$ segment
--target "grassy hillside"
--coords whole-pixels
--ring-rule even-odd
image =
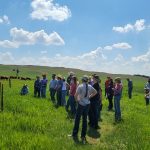
[[[149,150],[150,132],[150,106],[146,108],[144,98],[143,89],[146,79],[138,77],[130,76],[132,79],[134,84],[133,99],[129,100],[127,96],[127,84],[126,80],[127,75],[121,75],[123,82],[124,87],[123,92],[123,96],[121,102],[122,115],[124,120],[125,121],[114,126],[114,112],[108,112],[107,109],[108,102],[103,96],[103,105],[102,116],[103,122],[100,122],[101,129],[97,131],[88,128],[87,136],[88,144],[84,145],[80,143],[75,143],[70,137],[66,136],[72,132],[74,120],[68,118],[64,108],[62,107],[56,108],[49,99],[49,93],[47,88],[47,98],[43,99],[33,98],[33,86],[34,80],[28,81],[12,80],[12,88],[9,88],[8,81],[1,81],[4,85],[4,112],[0,114],[0,149],[5,150],[21,150],[19,149],[26,150],[59,150],[68,149],[75,150],[79,149],[94,150],[104,149],[109,150]],[[73,71],[77,74],[79,79],[84,74],[93,74],[90,72],[86,72],[79,70],[74,69],[56,68],[45,67],[27,66],[19,66],[20,76],[26,77],[30,77],[34,79],[36,75],[40,75],[44,72],[48,73],[48,78],[50,81],[50,76],[52,73],[61,74],[66,77],[69,71]],[[17,66],[8,66],[0,65],[0,75],[4,75],[7,76],[16,74],[12,70]],[[30,93],[26,96],[20,96],[19,93],[21,88],[24,83],[28,84]],[[107,74],[103,73],[97,73],[101,76],[102,82],[102,87],[104,87],[104,82]],[[119,75],[111,75],[114,77]]]

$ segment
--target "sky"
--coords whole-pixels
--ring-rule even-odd
[[[121,74],[139,74],[150,75],[150,13],[149,8],[150,4],[150,0],[80,0],[10,0],[0,0],[0,64],[34,65],[57,67],[76,68],[89,71],[94,71]]]

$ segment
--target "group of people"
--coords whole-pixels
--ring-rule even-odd
[[[108,111],[114,110],[113,109],[113,98],[114,96],[114,100],[115,116],[115,121],[117,122],[121,121],[121,115],[120,102],[122,95],[122,93],[123,85],[120,77],[115,78],[115,83],[113,83],[113,79],[111,77],[107,77],[107,80],[105,82],[105,92],[106,100],[107,98],[109,103],[108,106]],[[128,78],[127,80],[129,80]]]
[[[52,74],[52,79],[51,79],[49,84],[50,98],[53,103],[56,103],[57,106],[65,106],[66,111],[70,113],[75,118],[74,123],[74,127],[71,135],[73,138],[77,138],[79,127],[80,119],[82,116],[82,125],[81,138],[83,143],[87,142],[86,141],[86,138],[87,124],[92,128],[96,129],[96,130],[100,128],[99,123],[100,120],[101,122],[102,99],[102,94],[101,81],[98,75],[94,73],[91,77],[84,75],[82,78],[80,83],[77,78],[75,74],[76,73],[70,72],[68,77],[66,81],[65,78],[60,75]],[[115,112],[115,123],[117,123],[121,121],[122,120],[121,113],[120,105],[120,101],[122,97],[123,84],[120,77],[115,78],[113,82],[112,78],[108,76],[106,81],[105,82],[105,96],[107,100],[108,98],[108,111],[110,111],[114,110]],[[48,82],[47,77],[46,79],[46,74],[41,75],[43,77],[40,81],[40,77],[38,75],[36,80],[34,83],[34,95],[35,97],[39,97],[46,98],[46,90]],[[145,95],[146,105],[148,105],[150,100],[150,78],[149,78],[147,83],[145,86]],[[133,84],[131,79],[127,78],[128,86],[128,96],[130,100],[132,97]],[[68,95],[68,99],[66,102],[66,95]],[[89,121],[88,123],[86,122]]]

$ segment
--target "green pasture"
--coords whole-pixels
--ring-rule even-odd
[[[50,100],[49,92],[47,87],[47,98],[45,99],[33,98],[33,86],[36,75],[40,75],[43,73],[47,73],[48,80],[50,81],[52,73],[60,74],[67,77],[69,71],[73,71],[77,74],[79,81],[84,73],[90,75],[93,73],[75,69],[57,68],[44,67],[26,66],[19,66],[18,67],[20,71],[19,76],[26,77],[30,77],[33,79],[30,81],[24,81],[15,79],[10,81],[12,82],[12,88],[9,88],[9,81],[1,81],[4,85],[4,111],[0,113],[0,150],[78,150],[82,149],[89,150],[149,150],[150,146],[150,106],[146,107],[144,97],[144,85],[148,80],[144,78],[126,75],[111,75],[114,78],[120,76],[123,80],[123,94],[121,102],[122,117],[124,121],[118,124],[114,124],[114,112],[108,112],[107,109],[108,102],[104,96],[104,82],[108,74],[104,73],[96,73],[100,75],[102,82],[101,84],[103,89],[103,104],[102,117],[103,121],[99,123],[102,128],[97,131],[88,128],[87,135],[88,143],[84,145],[81,143],[75,143],[71,137],[68,137],[68,134],[71,134],[74,122],[74,120],[67,117],[67,113],[63,107],[56,108]],[[17,67],[17,66],[10,66],[0,65],[0,75],[8,76],[12,75],[15,76],[15,71],[11,71]],[[126,78],[129,77],[133,80],[134,89],[133,90],[133,97],[130,101],[127,96],[127,83]],[[19,93],[22,85],[26,83],[29,87],[29,94],[25,96],[20,96]]]

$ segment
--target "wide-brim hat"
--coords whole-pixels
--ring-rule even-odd
[[[69,74],[67,75],[73,75],[71,76],[75,75],[75,73],[71,71],[67,73]]]
[[[59,73],[57,76],[57,78],[63,79],[62,78],[62,77]]]
[[[45,73],[41,75],[44,77],[46,77],[46,73]]]
[[[116,81],[121,82],[121,78],[120,77],[116,77],[115,80]]]

